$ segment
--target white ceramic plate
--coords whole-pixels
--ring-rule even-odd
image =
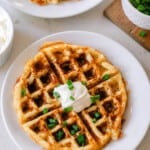
[[[26,61],[33,57],[38,51],[39,46],[44,42],[47,41],[62,40],[66,42],[70,42],[76,44],[85,45],[93,47],[102,51],[109,59],[116,66],[120,69],[122,73],[128,84],[129,92],[129,101],[123,130],[124,134],[122,138],[118,141],[112,142],[104,149],[107,150],[134,150],[140,142],[144,136],[148,128],[150,121],[150,108],[149,110],[150,102],[150,88],[149,81],[142,67],[132,54],[119,44],[110,39],[98,34],[88,32],[76,31],[67,31],[69,32],[64,32],[51,35],[44,38],[34,43],[23,51],[17,58],[11,66],[8,72],[4,81],[2,90],[1,99],[1,110],[3,119],[8,132],[11,137],[20,150],[40,150],[39,146],[35,144],[32,141],[20,127],[13,106],[13,97],[12,93],[14,84],[16,80],[23,70],[24,65]]]
[[[40,6],[33,3],[28,0],[3,0],[8,3],[11,4],[16,8],[23,12],[28,14],[31,15],[39,17],[48,18],[62,18],[76,15],[84,12],[94,7],[103,1],[101,0],[75,0],[61,3],[57,5],[52,5]]]

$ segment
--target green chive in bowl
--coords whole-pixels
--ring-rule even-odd
[[[123,10],[125,14],[131,22],[141,28],[145,29],[150,30],[150,13],[149,15],[150,10],[150,6],[148,5],[146,5],[150,3],[149,0],[147,1],[149,2],[145,2],[148,0],[144,0],[146,1],[144,2],[140,0],[121,0],[122,5],[123,9]]]

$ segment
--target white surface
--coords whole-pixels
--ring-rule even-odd
[[[79,14],[88,10],[94,7],[103,1],[101,0],[78,0],[70,1],[55,5],[46,5],[41,7],[41,6],[35,4],[30,2],[30,0],[5,0],[5,1],[21,11],[28,14],[35,16],[46,18],[61,18],[65,17],[72,16]]]
[[[21,73],[23,69],[24,64],[37,53],[38,49],[41,45],[43,43],[47,41],[53,41],[62,40],[67,42],[76,44],[89,46],[97,49],[104,53],[113,64],[119,68],[120,68],[126,81],[128,84],[129,92],[130,90],[129,96],[129,100],[127,112],[125,119],[126,121],[124,125],[124,137],[118,141],[110,143],[105,149],[106,150],[114,149],[115,150],[131,150],[135,149],[145,134],[149,125],[150,121],[150,116],[149,118],[150,110],[149,108],[150,104],[150,85],[147,77],[144,71],[141,66],[133,56],[123,47],[117,43],[101,35],[96,34],[88,32],[64,32],[55,34],[42,39],[36,42],[24,50],[14,62],[10,68],[6,77],[4,81],[4,85],[1,92],[2,98],[1,108],[2,112],[2,116],[5,122],[5,125],[8,130],[10,135],[12,136],[14,141],[21,150],[41,150],[31,140],[31,139],[27,137],[23,130],[19,127],[16,116],[13,106],[12,101],[10,103],[10,98],[12,97],[12,93],[15,82],[18,77]]]
[[[142,28],[148,29],[149,31],[150,27],[150,16],[148,15],[146,15],[142,13],[139,11],[134,7],[133,6],[130,2],[129,0],[122,0],[122,4],[123,8],[124,11],[126,16],[128,17],[130,21]]]
[[[4,10],[1,6],[0,9],[0,15],[1,13],[0,20],[1,20],[0,23],[4,25],[1,26],[1,30],[4,30],[4,33],[3,34],[6,34],[2,36],[2,34],[1,35],[4,41],[5,41],[3,45],[1,46],[0,47],[0,66],[4,64],[7,60],[10,54],[13,40],[14,29],[12,21],[9,15],[5,9]]]
[[[86,30],[104,34],[105,35],[115,40],[120,43],[133,53],[141,63],[145,69],[149,77],[150,77],[150,66],[149,68],[150,60],[150,53],[148,52],[121,30],[116,26],[114,25],[103,16],[102,13],[104,9],[110,2],[110,0],[104,1],[102,4],[95,8],[81,15],[73,17],[62,19],[50,19],[52,20],[36,18],[29,16],[26,15],[10,7],[5,4],[0,0],[0,4],[6,8],[12,16],[15,27],[15,36],[12,54],[9,60],[4,66],[0,68],[0,89],[2,84],[2,83],[8,69],[10,65],[21,51],[29,45],[36,40],[37,40],[44,36],[48,35],[52,33],[58,32],[66,30]],[[1,127],[0,134],[0,149],[11,150],[18,150],[16,146],[14,144],[10,139],[7,133],[3,123],[1,119],[0,124],[0,129]],[[150,144],[149,140],[150,138],[150,130],[149,130],[144,139],[140,145],[137,149],[138,150],[149,150]],[[9,101],[12,101],[11,97]]]

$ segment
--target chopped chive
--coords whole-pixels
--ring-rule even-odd
[[[70,132],[72,135],[75,135],[80,129],[78,125],[77,124],[73,124],[71,127]]]
[[[57,120],[53,118],[49,118],[48,121],[48,125],[47,125],[49,129],[51,129],[55,127],[58,123],[58,121]]]
[[[57,125],[55,124],[48,124],[48,128],[51,129],[55,127]]]
[[[74,124],[73,126],[72,124],[72,129],[76,131],[76,132],[79,131],[79,126]]]
[[[72,129],[73,130],[70,130],[71,135],[75,135],[76,133],[76,131]]]
[[[81,81],[82,85],[86,86],[87,84],[87,82],[85,81]]]
[[[65,127],[68,125],[67,121],[64,121],[63,124],[64,128]]]
[[[73,110],[73,107],[71,106],[64,108],[64,112],[67,113]]]
[[[60,94],[57,92],[53,92],[53,96],[56,98],[60,98]]]
[[[22,88],[21,91],[21,97],[27,96],[26,95],[26,89]]]
[[[72,96],[70,96],[70,99],[74,101],[76,99]]]
[[[92,121],[94,123],[96,123],[97,119],[95,118],[93,118]]]
[[[97,111],[93,113],[92,120],[93,123],[97,123],[96,122],[100,117],[101,119],[101,114]]]
[[[99,112],[95,112],[94,114],[94,118],[97,119],[98,119],[102,116],[101,115]]]
[[[86,138],[84,134],[80,134],[76,137],[78,138],[76,139],[79,145],[82,146],[86,145]]]
[[[74,89],[73,82],[70,80],[68,80],[67,83],[69,89],[72,90]]]
[[[110,78],[110,74],[105,74],[102,78],[103,81],[108,80]]]
[[[49,113],[48,112],[48,108],[44,108],[42,112],[43,112],[43,114]]]
[[[137,9],[142,12],[146,10],[145,9],[144,5],[140,4],[141,5],[138,5]]]
[[[135,0],[130,0],[130,1],[135,8],[138,6],[138,2],[137,4]]]
[[[138,4],[140,4],[140,0],[136,0],[134,1]]]
[[[100,95],[93,95],[95,96],[91,96],[90,99],[92,103],[92,104],[96,103],[96,101],[100,99]]]
[[[63,139],[65,135],[64,131],[60,130],[57,132],[56,131],[55,137],[57,141],[59,141]]]
[[[149,15],[150,15],[150,12],[146,11],[144,11],[144,14]]]
[[[72,81],[71,80],[67,80],[67,84],[68,86],[72,85]]]
[[[49,118],[48,121],[50,123],[57,124],[58,123],[56,119],[53,118]]]
[[[147,32],[145,31],[140,31],[139,34],[141,37],[146,37],[147,36]]]
[[[131,4],[139,11],[147,15],[150,15],[150,0],[130,0]]]

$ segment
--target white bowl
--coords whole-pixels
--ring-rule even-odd
[[[136,9],[131,3],[129,0],[122,0],[122,6],[125,14],[129,19],[131,22],[140,27],[144,29],[148,29],[149,31],[150,27],[150,16],[145,14],[144,14]]]
[[[6,40],[4,44],[0,49],[0,66],[2,66],[8,59],[11,52],[12,45],[14,34],[14,29],[12,21],[9,15],[6,11],[6,10],[1,7],[0,8],[0,18],[2,18],[2,15],[5,20],[6,24],[6,30],[7,36]]]

